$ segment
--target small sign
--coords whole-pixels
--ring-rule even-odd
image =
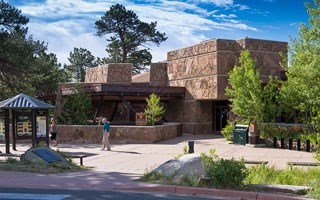
[[[146,125],[147,123],[147,117],[145,113],[136,113],[136,125]]]
[[[34,153],[40,157],[48,163],[50,163],[58,161],[62,161],[62,159],[58,157],[58,156],[46,149],[36,149],[32,151],[34,152],[32,153]]]
[[[258,131],[258,127],[256,123],[254,122],[250,122],[249,131],[250,132],[257,132]]]

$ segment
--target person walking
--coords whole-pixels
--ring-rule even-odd
[[[57,123],[55,119],[53,118],[51,118],[51,123],[49,132],[51,136],[50,137],[50,138],[53,143],[53,145],[54,147],[58,145],[56,144],[58,144],[56,139],[57,133]]]
[[[103,137],[102,142],[103,146],[101,150],[105,150],[106,146],[107,147],[107,151],[111,151],[109,140],[110,130],[110,124],[107,118],[103,118],[102,123],[103,121]]]

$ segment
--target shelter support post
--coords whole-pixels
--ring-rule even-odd
[[[7,108],[5,111],[5,137],[6,149],[6,153],[9,154],[10,154],[10,137],[9,132],[10,132],[9,128],[10,130],[9,123],[9,111]]]
[[[15,110],[12,110],[12,137],[13,141],[12,142],[13,150],[16,151],[17,151],[16,146],[16,114]]]
[[[32,117],[31,121],[32,125],[32,146],[33,148],[36,147],[36,112],[33,108],[32,113]]]
[[[49,146],[49,115],[48,111],[44,112],[46,113],[46,142],[48,148]]]

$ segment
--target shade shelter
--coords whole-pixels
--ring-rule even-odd
[[[16,138],[27,139],[32,139],[32,147],[36,147],[36,141],[39,141],[40,138],[44,139],[49,146],[49,136],[48,129],[49,125],[48,118],[48,109],[53,109],[56,107],[47,103],[31,97],[25,94],[20,94],[16,96],[0,102],[0,110],[2,113],[4,124],[5,139],[6,149],[6,153],[9,154],[10,152],[10,119],[12,126],[12,142],[13,150],[16,150]]]

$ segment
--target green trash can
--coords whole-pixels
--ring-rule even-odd
[[[233,134],[233,140],[234,144],[239,144],[244,145],[248,143],[248,133],[249,125],[246,125],[238,124],[234,127]]]

